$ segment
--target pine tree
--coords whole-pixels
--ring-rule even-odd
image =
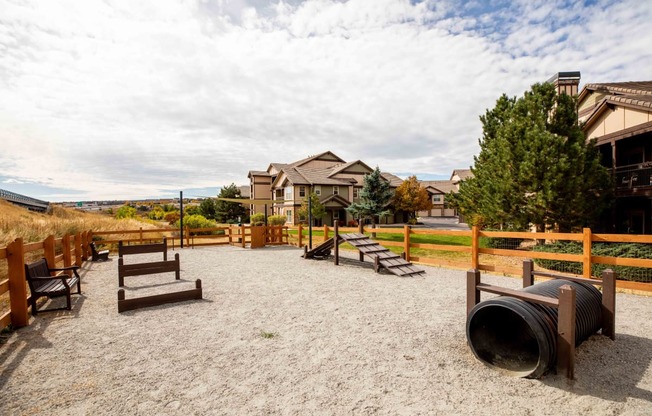
[[[428,193],[425,188],[422,187],[415,176],[411,176],[403,182],[396,190],[393,204],[395,209],[409,212],[410,218],[416,221],[417,211],[428,210],[433,206]]]
[[[220,223],[236,222],[240,218],[244,217],[246,213],[246,208],[240,203],[218,200],[215,204],[215,218],[219,224]],[[233,182],[231,185],[221,188],[218,198],[241,198],[241,191]]]
[[[374,227],[377,223],[377,218],[390,214],[391,211],[387,208],[393,196],[393,193],[387,180],[383,178],[377,166],[374,171],[364,177],[363,187],[360,193],[360,202],[352,203],[346,210],[356,218],[370,218]]]
[[[481,153],[474,158],[473,177],[462,182],[458,193],[449,195],[449,202],[463,214],[472,225],[511,230],[523,230],[534,224],[539,232],[556,226],[560,231],[568,231],[574,228],[591,225],[609,203],[611,196],[611,179],[606,169],[599,164],[599,154],[592,142],[587,143],[578,123],[575,98],[565,94],[557,94],[552,84],[536,84],[519,99],[503,96],[499,98],[494,109],[488,111],[480,118],[483,125],[483,136],[480,141]]]

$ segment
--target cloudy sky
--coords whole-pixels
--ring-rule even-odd
[[[329,150],[348,161],[357,159],[404,177],[413,173],[423,179],[448,178],[454,168],[468,168],[479,150],[480,116],[501,94],[520,95],[535,82],[543,82],[558,71],[582,71],[582,83],[652,80],[652,2],[647,0],[597,1],[526,0],[507,1],[309,0],[156,0],[146,1],[82,0],[0,1],[0,188],[51,201],[72,201],[102,199],[132,199],[173,196],[181,190],[188,196],[214,196],[221,185],[246,184],[248,170],[265,170],[270,162],[289,162]]]

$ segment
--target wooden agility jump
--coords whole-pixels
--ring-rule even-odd
[[[128,246],[119,241],[119,252],[118,273],[119,287],[124,287],[124,278],[130,276],[136,276],[170,272],[174,272],[176,280],[180,280],[180,267],[179,254],[175,252],[175,260],[167,261],[167,239],[164,238],[162,243],[154,244],[148,244]],[[163,252],[163,261],[131,264],[124,264],[124,255],[151,253],[156,253]]]
[[[167,242],[167,238],[163,238],[162,243],[145,244],[133,245],[124,245],[123,241],[119,241],[118,248],[119,254],[119,258],[121,258],[125,255],[140,254],[151,253],[155,253],[159,252],[163,253],[163,261],[167,261],[167,253],[168,247]]]
[[[118,289],[118,312],[120,313],[131,310],[147,307],[157,306],[165,304],[185,301],[190,300],[198,300],[202,299],[202,287],[201,280],[197,279],[195,283],[195,289],[155,295],[129,299],[125,299],[125,289]]]

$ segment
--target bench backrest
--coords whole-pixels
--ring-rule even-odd
[[[46,259],[43,258],[35,262],[27,264],[25,264],[25,271],[26,279],[29,285],[32,292],[38,292],[40,287],[47,282],[42,282],[32,279],[32,277],[49,277],[51,276]]]

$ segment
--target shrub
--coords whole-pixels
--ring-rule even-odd
[[[347,224],[348,227],[356,227],[358,226],[358,222],[355,220],[349,220]]]
[[[170,225],[174,225],[180,219],[180,215],[178,211],[172,211],[174,212],[169,212],[164,216],[164,220],[168,222]]]
[[[283,215],[272,215],[268,217],[268,225],[275,226],[279,226],[284,225],[286,221],[286,217]]]
[[[164,218],[165,214],[164,210],[159,206],[158,206],[148,213],[148,218],[154,220],[161,220]]]
[[[257,226],[266,224],[265,223],[265,214],[263,213],[258,213],[251,215],[250,220],[251,225]]]
[[[207,228],[216,227],[217,225],[214,221],[207,219],[204,216],[196,214],[198,215],[188,215],[184,216],[184,227],[193,228]],[[192,235],[209,235],[213,233],[210,231],[204,231],[200,232],[192,232]],[[175,224],[176,227],[179,227],[179,219]]]
[[[130,206],[126,205],[124,205],[117,210],[115,217],[118,219],[135,218],[136,216],[136,209]]]
[[[601,256],[631,258],[652,259],[652,245],[635,243],[597,243],[592,245],[592,256]],[[618,274],[618,278],[623,280],[640,281],[646,281],[648,282],[652,280],[652,269],[646,268],[627,266],[614,266],[602,264],[591,264],[591,275],[599,278],[605,269],[610,268]],[[538,245],[533,248],[533,251],[574,254],[583,254],[583,245],[577,242],[557,242],[552,244]],[[539,259],[535,259],[536,264],[549,270],[562,271],[577,274],[582,274],[582,263],[578,262]]]
[[[200,215],[204,216],[205,219],[207,217],[202,214],[202,213],[199,206],[193,205],[194,206],[189,206],[185,209],[184,210],[184,219],[185,217],[186,216],[196,215]]]
[[[520,238],[514,238],[492,237],[481,237],[481,247],[496,249],[518,249],[520,245],[524,240]],[[499,231],[501,230],[487,228],[483,231]],[[513,229],[508,231],[514,231]]]

